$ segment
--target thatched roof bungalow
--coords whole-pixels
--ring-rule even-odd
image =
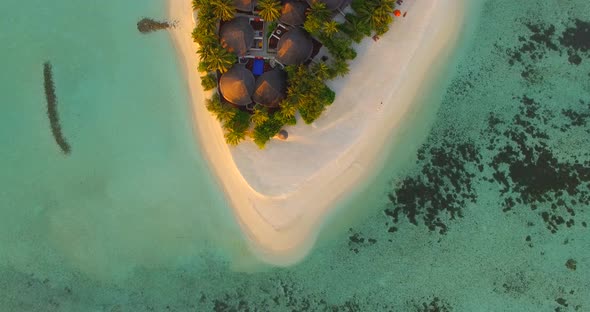
[[[234,4],[237,10],[245,12],[249,12],[253,11],[253,6],[254,8],[253,1],[251,0],[233,0],[233,4]]]
[[[309,34],[299,27],[297,27],[290,30],[282,36],[278,44],[276,58],[282,65],[296,65],[305,62],[311,55],[313,51],[313,43]]]
[[[245,55],[252,45],[254,38],[254,31],[251,25],[250,25],[248,17],[241,16],[235,18],[221,26],[220,33],[220,41],[223,47],[239,56]]]
[[[285,1],[281,10],[281,15],[279,21],[285,24],[293,26],[297,26],[301,25],[305,22],[306,18],[306,11],[308,7],[307,3],[299,1],[292,0]]]
[[[245,66],[236,63],[232,68],[221,76],[219,84],[219,89],[223,98],[232,103],[239,106],[244,106],[251,103],[252,101],[251,97],[254,91],[255,81],[254,77],[251,71],[245,68]]]
[[[277,107],[286,96],[287,86],[287,74],[283,70],[275,69],[266,72],[257,79],[252,98],[254,102],[269,107]]]

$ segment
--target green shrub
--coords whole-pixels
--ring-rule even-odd
[[[253,137],[255,143],[260,149],[264,148],[266,143],[279,132],[284,125],[285,124],[282,119],[279,115],[275,113],[269,117],[266,121],[258,125],[254,128]]]
[[[201,84],[203,87],[205,91],[211,90],[217,87],[217,78],[215,74],[211,73],[208,74],[204,76],[201,76]]]
[[[240,143],[245,137],[250,123],[250,115],[246,112],[240,110],[236,108],[232,107],[233,117],[225,120],[223,127],[225,131],[224,135],[228,144],[232,145],[236,145]]]

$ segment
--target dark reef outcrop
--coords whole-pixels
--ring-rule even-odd
[[[49,62],[45,62],[43,71],[44,77],[44,82],[45,94],[47,102],[47,114],[49,119],[52,132],[54,138],[56,142],[64,154],[68,154],[72,151],[69,144],[62,133],[57,106],[58,103],[57,98],[55,91],[55,85],[53,79],[52,65]]]
[[[168,22],[163,22],[159,21],[149,18],[142,18],[137,24],[137,26],[138,30],[142,33],[148,33],[153,32],[159,30],[168,29],[166,28],[172,27],[172,24]]]

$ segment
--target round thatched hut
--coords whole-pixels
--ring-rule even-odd
[[[283,35],[279,41],[277,48],[277,54],[276,58],[282,65],[296,65],[305,62],[311,55],[313,51],[313,43],[309,34],[299,27],[295,27]]]
[[[236,64],[228,71],[221,76],[219,84],[219,88],[222,95],[226,100],[236,105],[243,106],[251,103],[252,101],[251,97],[254,90],[255,80],[251,71],[247,69],[242,65]]]
[[[220,41],[223,47],[239,56],[245,55],[252,45],[254,38],[254,31],[247,17],[239,16],[221,26],[220,33]]]
[[[301,25],[305,22],[306,18],[306,12],[308,5],[304,2],[292,0],[285,1],[281,10],[281,15],[279,21],[285,24],[293,26],[297,26]]]
[[[345,0],[307,0],[310,6],[311,5],[316,2],[318,1],[326,4],[326,7],[330,10],[334,11],[341,7],[344,1]]]
[[[287,87],[287,74],[283,70],[275,69],[266,72],[257,79],[252,98],[254,102],[269,107],[277,107],[281,101],[285,98]]]
[[[233,0],[233,2],[237,10],[246,12],[250,12],[253,11],[253,5],[252,0]]]

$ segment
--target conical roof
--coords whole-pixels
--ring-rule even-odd
[[[223,47],[239,56],[245,55],[252,45],[254,38],[254,31],[247,17],[240,16],[222,25],[220,32],[220,41]]]
[[[257,79],[252,97],[253,101],[262,105],[270,107],[276,107],[286,97],[287,83],[287,74],[283,70],[275,69],[266,72]]]
[[[219,85],[222,96],[228,101],[234,104],[242,106],[252,103],[251,97],[254,89],[255,81],[253,74],[242,65],[236,64],[228,71],[221,76]]]
[[[233,0],[233,2],[237,10],[243,11],[246,12],[251,12],[253,7],[252,0]]]
[[[301,25],[305,22],[306,16],[306,10],[309,6],[304,2],[292,0],[288,0],[284,2],[281,12],[281,17],[279,18],[280,22],[288,25],[295,26]]]
[[[333,11],[341,7],[344,1],[342,0],[307,0],[310,6],[311,5],[316,2],[318,2],[318,1],[326,4],[326,6],[328,9]]]
[[[311,38],[307,32],[297,26],[284,34],[279,41],[277,48],[277,54],[276,58],[281,64],[286,65],[300,64],[307,60],[311,55],[313,51],[313,43]]]

